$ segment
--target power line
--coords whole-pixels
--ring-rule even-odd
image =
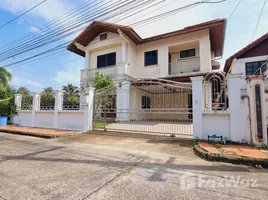
[[[229,21],[237,9],[240,4],[242,0],[239,0],[239,1],[233,11],[228,18]]]
[[[11,20],[0,26],[0,28],[2,28],[16,20],[26,14],[40,5],[47,1],[48,0],[43,0],[43,1],[39,3],[33,7],[23,13]]]
[[[121,4],[119,1],[119,3],[110,5],[100,10],[96,10],[99,12],[94,12],[94,16],[93,14],[89,17],[91,18],[86,18],[85,20],[77,22],[67,26],[63,26],[63,27],[64,28],[59,31],[55,32],[51,31],[51,34],[46,34],[37,38],[29,43],[25,42],[26,43],[21,45],[13,48],[9,50],[5,50],[0,59],[2,59],[0,61],[6,60],[6,59],[10,58],[37,48],[58,40],[73,34],[78,31],[83,29],[87,23],[95,19],[92,17],[102,17],[106,15],[119,9],[119,10],[122,14],[122,9],[127,6],[134,6],[131,3],[135,2],[137,0],[132,0],[130,1],[122,1],[126,3]],[[116,15],[114,14],[109,18],[116,16],[119,13],[116,13]],[[105,19],[107,18],[103,19],[101,20],[107,20]]]
[[[264,2],[260,13],[258,18],[256,26],[254,30],[250,39],[249,43],[253,41],[254,38],[259,24],[263,11],[266,4],[267,0],[264,0]]]
[[[33,56],[29,58],[19,61],[17,61],[17,62],[6,65],[6,67],[13,67],[11,66],[16,65],[27,60],[29,60],[36,57],[40,56],[44,54],[50,53],[54,51],[59,50],[58,48],[57,50],[58,45],[57,47],[55,47],[49,50]],[[168,11],[168,13],[164,13],[159,15],[157,15],[153,17],[146,19],[144,19],[147,21],[149,20],[147,19],[151,19],[151,20],[155,17],[161,16],[162,18],[163,14],[170,14]],[[183,11],[182,9],[186,8],[184,7],[186,6],[180,8],[180,10],[176,9],[175,10],[176,11],[181,11],[179,12]],[[224,1],[219,1],[217,2],[209,2],[212,3],[220,3]],[[60,45],[59,46],[61,46],[67,44],[65,43]],[[135,23],[139,23],[143,21],[145,21],[143,20],[142,20],[139,22],[137,22]],[[194,4],[190,4],[187,6],[191,6]],[[143,26],[148,24],[142,24],[144,25],[140,25]],[[202,1],[203,4],[206,1]],[[173,12],[174,10],[173,11],[172,9],[172,13],[175,13]],[[137,14],[137,13],[138,12],[134,13]],[[200,3],[199,1],[198,3]],[[67,43],[69,43],[68,41]]]

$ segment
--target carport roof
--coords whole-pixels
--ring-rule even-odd
[[[100,34],[103,32],[107,32],[118,33],[118,30],[120,30],[126,35],[137,45],[141,44],[155,41],[171,37],[188,33],[203,30],[208,28],[210,33],[211,47],[212,51],[214,51],[216,56],[222,56],[223,52],[225,33],[226,23],[226,19],[214,19],[216,20],[209,21],[202,23],[186,27],[182,29],[176,31],[170,32],[147,38],[142,39],[135,31],[134,29],[128,26],[124,26],[116,24],[99,21],[94,21],[82,32],[67,46],[68,50],[85,57],[85,53],[77,48],[75,44],[76,43],[86,46],[92,41]]]

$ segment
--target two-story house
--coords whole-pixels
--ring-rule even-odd
[[[96,73],[108,75],[113,77],[115,81],[126,79],[133,81],[123,86],[125,92],[118,90],[114,96],[116,108],[110,111],[115,113],[104,114],[107,117],[114,118],[118,121],[127,121],[148,120],[155,121],[159,120],[164,121],[191,122],[192,118],[191,113],[192,103],[191,84],[190,77],[197,76],[204,76],[213,70],[219,69],[219,65],[216,59],[221,57],[223,52],[226,22],[225,18],[211,21],[186,27],[180,30],[167,33],[147,38],[141,38],[138,33],[130,27],[121,25],[97,21],[93,22],[68,45],[67,49],[81,56],[85,57],[85,67],[81,72],[81,87],[91,85]],[[149,130],[153,132],[160,130]],[[185,85],[182,86],[183,81]]]

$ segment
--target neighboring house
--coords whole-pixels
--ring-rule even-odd
[[[190,77],[197,76],[204,76],[209,73],[220,68],[219,63],[214,59],[222,57],[224,44],[226,23],[226,19],[218,19],[187,27],[183,29],[147,38],[141,38],[131,27],[97,21],[93,22],[68,45],[67,49],[81,56],[85,57],[85,67],[81,72],[81,86],[86,87],[92,84],[96,72],[107,75],[112,76],[117,83],[120,80],[130,80],[127,84],[117,88],[114,94],[110,94],[111,90],[103,92],[109,96],[109,100],[115,108],[109,109],[109,113],[104,113],[94,114],[94,117],[99,116],[99,118],[113,118],[117,121],[160,121],[179,122],[169,127],[160,127],[154,126],[154,129],[147,129],[152,132],[162,132],[187,133],[186,129],[191,129],[191,126],[177,127],[181,123],[192,123],[192,90]],[[97,108],[93,112],[103,112],[107,110],[107,107],[101,109]],[[101,99],[96,97],[100,93],[95,92],[95,99]],[[124,128],[129,129],[129,126]]]
[[[224,68],[224,72],[229,73],[236,73],[244,75],[245,77],[248,76],[266,74],[267,72],[268,49],[268,33],[267,33],[251,43],[236,53],[226,60],[225,66]],[[244,81],[241,86],[241,90],[246,89],[246,81]],[[265,83],[267,89],[268,86],[266,82],[266,84]]]

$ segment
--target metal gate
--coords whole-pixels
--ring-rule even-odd
[[[168,134],[183,135],[187,135],[192,136],[192,87],[191,83],[184,83],[158,79],[142,79],[138,80],[133,80],[123,81],[107,87],[95,91],[94,98],[94,110],[93,119],[94,117],[93,128],[108,131],[133,132],[140,132]]]

